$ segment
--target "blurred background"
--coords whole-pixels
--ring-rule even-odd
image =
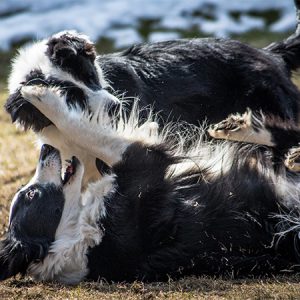
[[[0,81],[4,82],[9,70],[9,63],[17,47],[29,41],[44,38],[58,31],[69,29],[74,29],[90,36],[97,44],[97,48],[100,53],[110,52],[121,49],[133,44],[148,41],[157,41],[180,38],[191,38],[208,36],[229,37],[245,41],[256,46],[261,47],[275,40],[279,40],[288,35],[295,28],[295,13],[293,0],[0,0]]]

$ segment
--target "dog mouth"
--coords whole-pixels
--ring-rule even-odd
[[[44,144],[41,149],[39,160],[39,173],[41,178],[47,178],[45,180],[56,181],[58,185],[64,186],[69,183],[71,183],[72,179],[76,174],[80,164],[80,162],[77,157],[73,156],[72,155],[72,159],[66,160],[66,166],[64,169],[61,159],[61,155],[59,150],[48,144]]]
[[[69,183],[76,173],[78,165],[79,165],[79,161],[74,155],[71,159],[66,161],[67,162],[67,166],[63,176],[62,179],[62,181],[63,185],[67,185],[65,184]]]

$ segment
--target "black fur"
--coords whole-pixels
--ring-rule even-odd
[[[87,43],[84,39],[70,35],[66,34],[58,38],[51,38],[48,43],[48,47],[47,54],[53,64],[61,68],[65,71],[70,73],[77,79],[93,90],[97,90],[101,89],[101,85],[99,81],[97,70],[95,67],[94,63],[96,56],[95,46],[91,43]]]
[[[97,60],[114,89],[128,97],[139,96],[142,106],[153,104],[154,109],[159,112],[164,121],[181,119],[193,124],[198,124],[206,120],[213,123],[219,122],[232,112],[238,112],[242,113],[249,107],[252,111],[261,110],[288,120],[298,121],[300,93],[291,80],[288,69],[282,57],[266,50],[258,50],[236,41],[229,40],[208,38],[207,39],[182,40],[138,45],[118,54],[100,56]]]
[[[5,240],[0,241],[0,281],[10,277],[17,275],[18,273],[25,274],[28,267],[31,262],[37,260],[41,260],[47,255],[50,244],[52,240],[43,239],[37,240],[32,240],[24,238],[23,240],[17,240],[13,235],[8,235]]]
[[[127,148],[120,162],[112,166],[109,172],[115,174],[114,190],[105,199],[105,216],[98,220],[98,225],[104,235],[100,244],[90,248],[87,254],[89,272],[86,277],[91,280],[126,281],[138,280],[149,281],[166,280],[170,277],[177,278],[186,275],[228,275],[236,277],[269,275],[289,271],[297,271],[296,265],[299,259],[299,240],[297,228],[293,229],[288,222],[280,222],[279,213],[285,213],[298,218],[297,211],[286,207],[283,200],[277,193],[273,183],[263,170],[269,166],[271,158],[269,152],[253,150],[250,146],[236,147],[233,156],[235,158],[228,172],[210,177],[210,170],[197,168],[170,178],[165,175],[172,165],[182,162],[185,158],[172,156],[167,145],[146,146],[140,143],[134,143]],[[12,212],[8,238],[0,244],[0,280],[20,273],[25,273],[30,262],[44,258],[52,241],[60,218],[64,199],[61,191],[45,186],[32,186],[27,189],[38,188],[40,193],[28,203],[24,197],[28,191],[21,192]],[[291,229],[283,238],[277,238],[276,233]],[[40,159],[44,159],[52,152],[43,150]],[[102,172],[102,165],[98,160],[97,165]]]
[[[139,144],[134,144],[125,153],[122,162],[112,168],[117,180],[117,191],[106,200],[106,217],[101,220],[101,225],[105,230],[105,235],[100,245],[90,249],[88,256],[89,279],[97,280],[101,278],[114,281],[133,280],[137,279],[150,281],[157,280],[165,280],[170,276],[174,278],[190,274],[206,274],[213,275],[228,274],[236,276],[262,275],[278,273],[283,270],[290,269],[297,259],[293,239],[295,232],[276,242],[275,233],[279,231],[277,227],[278,219],[273,216],[279,213],[280,199],[276,194],[272,185],[250,164],[251,158],[268,159],[267,155],[262,157],[256,157],[257,152],[250,153],[239,150],[236,154],[238,158],[227,175],[218,177],[210,181],[198,179],[207,171],[201,170],[185,174],[171,180],[164,179],[170,165],[177,162],[175,158],[168,155],[162,147],[145,147]]]
[[[99,173],[103,176],[103,175],[107,175],[112,173],[111,167],[109,166],[103,161],[97,158],[96,159],[95,164],[96,162],[96,167]]]
[[[289,71],[295,70],[299,68],[300,66],[300,1],[298,0],[294,0],[295,5],[297,10],[297,27],[296,31],[293,35],[282,41],[273,43],[270,45],[264,48],[265,50],[270,51],[273,53],[280,55],[284,61]]]

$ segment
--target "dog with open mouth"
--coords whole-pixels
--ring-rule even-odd
[[[79,147],[88,149],[94,156],[104,158],[106,169],[98,158],[95,163],[100,174],[98,180],[89,184],[83,193],[81,185],[85,166],[75,157],[69,160],[64,176],[59,151],[48,145],[43,145],[35,177],[17,193],[12,202],[8,233],[0,246],[0,276],[2,280],[20,273],[32,276],[38,280],[53,280],[69,284],[75,284],[83,280],[133,281],[137,279],[147,281],[162,280],[193,274],[244,276],[273,274],[296,271],[300,259],[299,218],[299,174],[287,171],[284,166],[275,172],[272,166],[272,155],[268,150],[256,152],[256,147],[249,144],[243,147],[227,142],[211,144],[201,140],[202,130],[189,137],[190,130],[182,134],[181,140],[189,139],[190,147],[186,148],[168,138],[172,134],[181,134],[168,127],[158,130],[158,124],[150,117],[146,120],[138,119],[136,112],[129,117],[121,113],[112,121],[105,105],[92,117],[79,106],[68,106],[66,95],[57,88],[36,85],[22,87],[20,92],[25,99],[53,123],[63,136]]]

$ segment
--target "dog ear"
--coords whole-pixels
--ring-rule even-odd
[[[25,252],[22,247],[21,243],[8,238],[0,242],[0,280],[4,280],[8,278],[16,275],[20,273],[24,274],[28,265]]]
[[[112,174],[112,168],[109,166],[104,162],[98,158],[96,158],[96,165],[97,169],[101,176],[108,175]]]
[[[31,244],[24,242],[19,241],[12,237],[9,237],[4,240],[0,242],[0,281],[7,279],[20,273],[20,274],[25,275],[27,269],[30,263],[35,260],[43,259],[46,255],[48,251],[48,243],[42,243],[42,242]]]
[[[96,49],[95,45],[91,43],[85,42],[84,49],[85,55],[87,56],[93,61],[95,60],[97,55],[96,50]]]
[[[4,108],[5,106],[6,112],[10,114],[12,122],[18,121],[24,128],[26,131],[30,128],[37,132],[41,131],[45,127],[49,126],[52,122],[48,119],[38,110],[31,104],[23,98],[19,89],[17,91],[10,95],[6,102]]]

